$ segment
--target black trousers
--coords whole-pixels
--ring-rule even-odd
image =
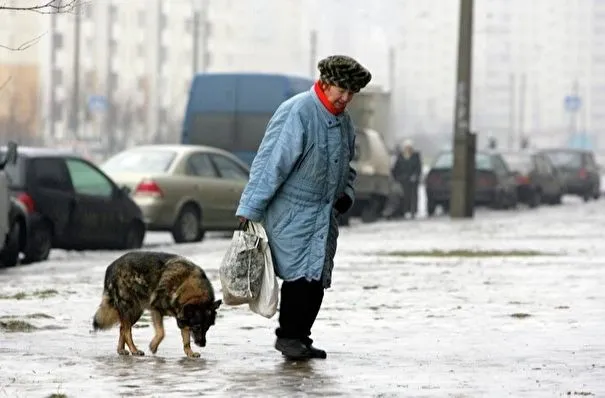
[[[281,297],[279,315],[279,326],[276,330],[277,337],[298,339],[302,341],[306,344],[311,344],[312,340],[310,338],[311,330],[320,309],[324,295],[324,289],[321,281],[308,281],[304,278],[289,282],[283,281],[281,289]]]
[[[403,185],[404,192],[403,209],[403,213],[409,213],[416,214],[417,210],[418,198],[418,184],[415,182],[405,182]]]

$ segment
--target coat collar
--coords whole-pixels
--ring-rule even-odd
[[[314,86],[312,86],[309,90],[319,114],[320,118],[329,128],[337,126],[341,124],[347,112],[346,110],[342,112],[338,115],[334,115],[327,110],[323,104],[315,91]]]

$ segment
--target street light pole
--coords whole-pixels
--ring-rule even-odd
[[[199,68],[199,43],[200,13],[200,9],[199,0],[192,0],[193,10],[192,38],[193,39],[192,46],[192,63],[193,73],[194,77],[198,72]]]
[[[460,14],[458,52],[457,79],[455,98],[454,133],[454,158],[452,176],[450,207],[450,217],[455,218],[473,218],[475,167],[474,163],[475,151],[475,135],[470,132],[472,57],[473,11],[473,0],[460,0]]]

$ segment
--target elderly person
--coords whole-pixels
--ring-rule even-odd
[[[398,153],[392,173],[394,177],[402,186],[404,194],[402,209],[396,213],[405,217],[408,212],[414,219],[417,212],[418,196],[418,186],[421,178],[422,170],[420,154],[414,149],[412,141],[408,139],[404,141],[402,150]]]
[[[310,90],[292,97],[280,105],[269,122],[257,154],[252,164],[249,181],[242,194],[236,214],[241,220],[261,221],[267,233],[277,275],[283,280],[275,348],[289,359],[326,358],[326,352],[312,345],[311,330],[320,309],[325,289],[330,287],[338,234],[337,215],[348,212],[354,201],[354,185],[356,174],[350,163],[354,156],[355,135],[352,121],[345,109],[355,94],[367,85],[371,79],[371,73],[349,56],[335,55],[321,60],[318,65],[320,77]]]

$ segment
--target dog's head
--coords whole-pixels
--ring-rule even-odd
[[[219,308],[222,303],[222,299],[212,302],[188,303],[183,306],[181,316],[177,318],[177,324],[180,329],[182,329],[186,327],[190,329],[195,344],[201,347],[205,347],[206,343],[206,334],[208,330],[215,322],[217,309]]]

